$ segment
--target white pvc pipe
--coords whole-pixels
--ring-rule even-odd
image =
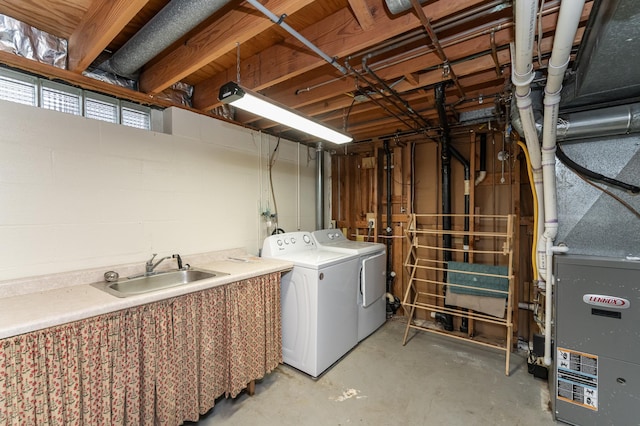
[[[527,96],[529,92],[529,88],[530,84],[533,79],[533,69],[532,58],[535,35],[537,6],[537,0],[519,0],[515,2],[515,19],[516,23],[515,34],[515,40],[516,48],[514,62],[514,68],[512,76],[512,80],[516,88],[517,94],[521,96]]]
[[[563,1],[561,4],[551,57],[549,61],[547,83],[545,88],[542,157],[544,195],[545,227],[544,231],[546,262],[545,311],[545,343],[544,362],[547,366],[551,365],[551,342],[553,279],[552,264],[554,252],[559,251],[567,251],[566,247],[559,248],[552,246],[558,231],[555,165],[556,138],[559,104],[563,78],[570,59],[570,55],[584,5],[584,0]]]
[[[479,171],[478,175],[475,180],[475,186],[477,186],[482,182],[485,180],[487,173],[486,171]]]
[[[542,162],[539,139],[535,125],[535,119],[532,105],[530,85],[534,78],[532,58],[536,27],[537,0],[517,0],[515,4],[515,47],[511,47],[513,68],[512,81],[516,89],[516,104],[518,108],[524,132],[524,136],[529,154],[536,194],[536,200],[538,207],[537,230],[535,241],[537,257],[538,275],[541,281],[544,281],[546,260],[543,237],[544,223],[544,199]]]

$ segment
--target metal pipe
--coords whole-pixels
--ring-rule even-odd
[[[226,5],[231,0],[193,0],[189,1],[173,0],[161,10],[117,51],[109,60],[99,66],[100,69],[122,76],[133,78],[138,70],[161,52],[202,22],[208,17]]]
[[[464,217],[463,254],[463,262],[468,263],[469,261],[469,236],[470,222],[469,218],[470,208],[470,163],[455,147],[451,146],[449,148],[452,155],[455,158],[464,166]],[[460,331],[465,333],[468,332],[468,317],[462,317],[461,322]]]
[[[374,98],[369,92],[363,91],[362,93],[368,98],[388,113],[409,127],[410,129],[417,130],[416,128],[402,117],[389,109],[378,99]],[[351,67],[347,60],[344,65],[351,71],[358,76],[358,78],[363,80],[368,85],[374,89],[378,94],[382,96],[382,99],[386,99],[385,93],[378,89],[375,84],[367,79],[364,74],[357,70]],[[397,105],[393,105],[397,108]],[[399,111],[403,113],[403,111]]]
[[[391,203],[392,199],[391,193],[392,187],[391,153],[388,140],[383,141],[383,147],[385,152],[386,164],[386,207],[387,225],[385,230],[388,237],[392,235],[392,207]],[[386,289],[387,293],[391,293],[394,276],[392,262],[392,238],[386,238],[386,245],[387,267],[386,273],[387,281]]]
[[[316,230],[324,229],[324,154],[322,142],[317,142],[316,147]]]
[[[411,0],[384,0],[391,14],[398,14],[403,12],[411,8],[412,4]],[[420,0],[420,3],[426,3],[428,0]]]
[[[477,27],[470,31],[459,33],[454,36],[442,39],[441,44],[444,47],[450,47],[493,32],[513,27],[514,25],[510,18],[504,18],[486,25]],[[374,66],[370,66],[373,70],[378,71],[387,67],[392,66],[404,61],[417,58],[433,52],[435,49],[429,49],[419,52],[418,51],[423,50],[424,46],[414,49],[376,63]],[[403,36],[394,42],[398,44],[388,44],[383,48],[384,52],[388,46],[393,46],[393,49],[404,46],[404,40],[417,34],[423,37],[423,30],[417,30]],[[307,92],[334,82],[341,80],[343,77],[329,79],[323,82],[296,90],[296,94]],[[545,8],[542,12],[543,16],[556,12],[559,8],[556,1],[545,3]],[[440,21],[432,25],[434,29],[441,31],[449,27],[445,26],[440,26],[446,21]],[[371,54],[372,57],[378,56],[381,52],[374,50],[368,50],[360,54]],[[475,58],[476,54],[469,57],[454,61],[454,64],[465,62],[466,60]],[[449,19],[453,22],[460,15],[457,15]],[[389,62],[391,59],[400,57],[403,59]],[[347,62],[356,55],[351,55],[346,58]],[[418,52],[409,56],[405,56],[413,51]],[[473,9],[469,12],[476,12],[478,9]],[[352,69],[349,69],[350,72],[356,72]]]
[[[465,216],[464,221],[464,231],[468,233],[469,228],[470,198],[470,163],[456,148],[450,145],[449,148],[451,154],[455,158],[463,165],[464,171],[464,212]],[[465,234],[463,237],[463,247],[464,249],[463,258],[464,263],[469,261],[469,235]]]
[[[505,9],[511,6],[511,3],[503,0],[497,0],[477,7],[454,15],[448,18],[440,20],[433,25],[434,30],[445,31],[459,26]],[[367,55],[373,57],[418,41],[424,37],[423,30],[417,29],[401,36],[394,40],[387,41],[374,49],[366,50],[357,55]],[[347,58],[351,59],[355,55],[351,55]],[[410,9],[410,0],[408,3]]]
[[[347,69],[339,64],[335,58],[330,57],[285,22],[286,14],[279,17],[270,11],[257,0],[245,0],[266,16],[273,22],[281,27],[307,47],[337,69],[343,74],[347,74]]]
[[[388,113],[395,118],[403,123],[411,129],[416,130],[413,125],[381,103],[379,99],[374,98],[369,92],[362,91],[358,90],[370,100]],[[348,62],[345,62],[345,64],[349,70],[354,72],[361,79],[370,86],[375,89],[377,93],[381,95],[383,100],[385,98],[384,93],[380,93],[373,83],[367,80],[361,72],[356,70],[350,66]]]
[[[368,56],[364,56],[362,60],[362,66],[364,70],[368,73],[388,92],[401,103],[402,107],[410,114],[408,114],[416,124],[420,127],[430,126],[430,123],[409,105],[407,101],[405,100],[391,87],[372,70],[368,67],[367,62]]]
[[[442,130],[441,141],[441,168],[442,190],[442,222],[443,230],[451,230],[451,203],[450,174],[451,170],[450,143],[450,130],[445,109],[445,85],[442,83],[435,86],[434,90],[435,94],[436,106]],[[452,254],[450,250],[445,250],[452,247],[452,238],[451,234],[443,233],[443,259],[445,263],[452,260]],[[443,322],[443,327],[448,331],[453,331],[453,318],[451,314],[442,314]],[[446,265],[443,272],[443,282],[447,281]],[[443,286],[443,292],[446,296],[446,286]]]
[[[487,137],[486,133],[480,133],[480,158],[479,173],[475,181],[475,186],[479,185],[486,177],[487,172],[486,171],[486,162],[487,154],[486,156],[487,141]]]
[[[443,67],[447,67],[449,76],[458,90],[461,98],[464,99],[465,95],[456,75],[450,65],[447,57],[429,20],[424,13],[418,1],[419,0],[410,0],[413,5],[415,11],[418,18],[427,32],[432,44],[436,49],[437,54],[443,63]]]
[[[566,141],[577,139],[600,138],[606,136],[622,135],[640,132],[640,103],[636,103],[600,109],[561,115],[557,128],[557,140],[562,140]]]

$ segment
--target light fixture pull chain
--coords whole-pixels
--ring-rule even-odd
[[[237,73],[237,77],[236,81],[239,85],[241,83],[240,72],[240,43],[238,42],[236,42],[237,58],[237,65],[236,69]]]

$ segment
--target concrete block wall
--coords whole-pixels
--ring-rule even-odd
[[[185,255],[241,247],[256,255],[267,232],[259,211],[272,204],[269,185],[268,160],[276,145],[276,138],[181,109],[164,110],[165,133],[146,131],[0,100],[0,255],[0,281],[133,262],[143,262],[154,252],[161,256],[177,253]],[[315,223],[314,182],[316,165],[308,160],[307,147],[282,139],[272,171],[281,227],[289,231],[298,229],[312,230]]]

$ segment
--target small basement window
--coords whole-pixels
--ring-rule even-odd
[[[150,130],[151,128],[151,111],[149,107],[145,107],[127,102],[121,102],[121,123],[124,125],[141,129]]]
[[[84,115],[85,117],[113,123],[119,123],[118,104],[117,99],[90,92],[85,92],[85,111]]]
[[[151,130],[152,125],[151,108],[97,93],[86,91],[75,87],[4,68],[0,68],[0,100],[4,100],[43,108],[113,123],[146,130]]]
[[[32,106],[37,106],[36,88],[38,78],[4,69],[0,73],[0,99]]]
[[[68,86],[48,81],[42,81],[41,90],[41,107],[75,115],[82,115],[81,103],[82,97],[82,90]]]

